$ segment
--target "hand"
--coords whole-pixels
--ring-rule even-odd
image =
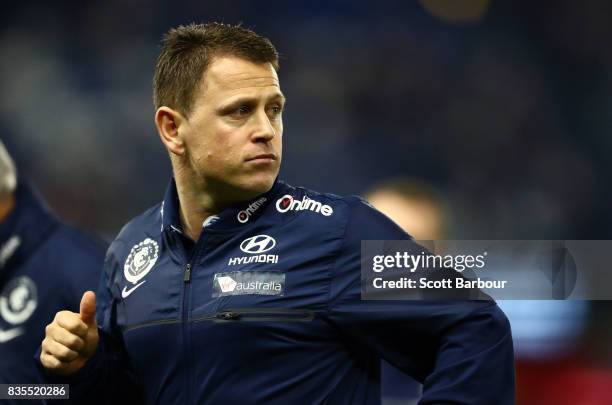
[[[76,313],[69,311],[61,311],[57,313],[53,321],[45,329],[46,335],[43,341],[40,359],[43,366],[47,369],[57,374],[66,375],[72,374],[82,368],[90,357],[95,353],[99,340],[97,325],[95,317],[96,311],[96,298],[95,293],[88,291],[83,294],[80,305],[80,312]]]

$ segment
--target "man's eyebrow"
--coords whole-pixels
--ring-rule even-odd
[[[259,97],[242,96],[235,99],[233,99],[226,103],[224,103],[216,110],[222,111],[235,106],[242,104],[254,104],[259,101]],[[266,102],[274,101],[275,100],[280,100],[283,104],[286,100],[285,96],[281,93],[276,93],[266,98]]]

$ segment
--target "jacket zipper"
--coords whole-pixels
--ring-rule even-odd
[[[175,318],[173,319],[167,319],[147,322],[136,324],[129,325],[122,328],[123,332],[125,332],[150,326],[181,323],[181,319]]]
[[[183,280],[184,284],[183,304],[182,313],[183,341],[184,359],[186,366],[185,368],[186,378],[185,382],[186,386],[185,394],[187,399],[184,403],[190,403],[191,399],[191,365],[189,353],[190,347],[189,321],[188,317],[189,311],[189,298],[191,274],[191,263],[187,263],[185,268]]]
[[[312,321],[314,317],[314,312],[309,310],[287,309],[281,308],[277,309],[273,308],[259,308],[257,309],[228,309],[220,312],[193,319],[193,322],[210,321],[220,322],[229,321],[258,321],[263,322],[267,321],[274,322],[282,321],[297,322],[305,322]]]

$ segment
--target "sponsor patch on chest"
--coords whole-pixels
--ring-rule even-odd
[[[213,280],[213,297],[217,297],[237,295],[276,295],[280,296],[284,295],[285,289],[285,274],[277,271],[232,271],[234,272],[216,273]]]

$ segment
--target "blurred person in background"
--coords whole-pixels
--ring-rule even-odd
[[[431,245],[430,241],[442,240],[446,239],[449,228],[449,215],[446,201],[442,193],[426,182],[415,178],[398,178],[383,182],[371,188],[364,194],[364,198],[368,201],[377,209],[387,216],[423,245]],[[383,360],[381,364],[381,394],[384,405],[405,405],[416,404],[421,396],[422,387],[420,383]],[[427,246],[430,250],[433,246]]]
[[[376,208],[386,215],[418,241],[428,241],[445,240],[449,231],[449,215],[446,201],[442,194],[431,185],[424,181],[413,178],[401,178],[387,181],[375,186],[365,193],[365,198]]]
[[[511,404],[514,400],[513,348],[507,319],[494,303],[478,301],[445,302],[361,300],[361,240],[411,240],[405,232],[358,197],[339,197],[288,185],[278,180],[282,151],[284,97],[278,79],[278,53],[268,39],[239,26],[212,23],[183,26],[170,30],[163,39],[154,79],[155,120],[160,138],[169,153],[174,175],[161,202],[127,224],[109,248],[102,281],[97,293],[84,293],[79,312],[61,311],[49,326],[39,354],[41,371],[47,381],[71,382],[71,398],[76,401],[116,403],[139,391],[147,404],[242,403],[283,404],[290,403],[379,404],[380,358],[384,358],[423,382],[423,403]]]
[[[79,299],[83,292],[97,285],[104,260],[104,247],[82,233],[62,223],[51,213],[42,199],[23,179],[18,177],[16,167],[0,139],[0,384],[28,384],[40,382],[32,356],[38,348],[49,318],[62,309],[78,310]],[[15,400],[19,405],[29,401]],[[5,398],[2,403],[13,403]]]

